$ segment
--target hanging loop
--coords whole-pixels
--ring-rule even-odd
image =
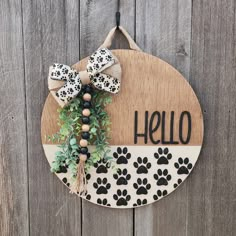
[[[116,25],[117,29],[119,29],[120,23],[120,12],[116,12]]]
[[[120,0],[117,0],[117,5],[116,20],[116,28],[119,29],[120,23]]]
[[[122,26],[119,26],[119,29],[123,35],[124,35],[127,40],[129,44],[131,50],[132,49],[138,51],[142,51],[134,41],[130,35],[128,33]],[[102,45],[98,48],[100,49],[101,48],[110,48],[110,47],[112,43],[112,41],[115,35],[116,27],[115,27],[111,29]]]

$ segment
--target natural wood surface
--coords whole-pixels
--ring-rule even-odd
[[[183,0],[179,1],[165,0],[143,0],[121,1],[121,23],[135,39],[137,43],[144,51],[159,57],[174,66],[190,81],[200,101],[203,111],[205,127],[204,145],[198,162],[191,175],[180,188],[167,197],[151,205],[134,210],[119,210],[103,208],[87,202],[80,203],[78,197],[72,196],[54,175],[50,174],[49,167],[41,146],[40,129],[40,121],[42,108],[48,94],[47,79],[48,66],[54,61],[71,64],[89,55],[100,46],[107,33],[115,24],[116,1],[103,0],[67,1],[60,0],[56,1],[46,0],[39,1],[21,0],[1,0],[0,5],[0,72],[1,107],[0,120],[0,231],[2,236],[35,235],[127,235],[170,236],[175,235],[234,236],[236,231],[236,205],[235,201],[236,189],[236,163],[235,159],[236,145],[236,115],[235,110],[236,98],[235,65],[236,9],[234,0]],[[118,34],[117,40],[113,47],[127,48],[127,42]]]
[[[28,172],[29,188],[28,192],[29,212],[30,217],[29,222],[30,235],[81,235],[81,202],[74,196],[68,193],[67,189],[58,181],[56,176],[50,172],[50,169],[44,155],[42,147],[40,144],[40,130],[41,112],[45,99],[48,94],[47,81],[48,67],[52,62],[71,63],[79,58],[79,47],[79,4],[77,0],[67,1],[50,1],[46,0],[40,1],[34,1],[27,0],[22,1],[23,17],[24,48],[25,78],[27,114],[28,152]]]
[[[134,137],[135,112],[137,112],[137,133],[144,133],[145,122],[148,122],[148,126],[154,128],[156,123],[160,122],[159,128],[152,135],[154,140],[160,140],[160,145],[167,145],[162,142],[170,140],[171,127],[170,123],[171,112],[174,112],[173,127],[173,139],[179,143],[174,145],[192,146],[201,145],[203,137],[203,125],[201,108],[195,94],[192,89],[181,74],[175,69],[167,63],[154,56],[145,53],[132,50],[114,50],[113,53],[118,59],[122,68],[122,79],[120,92],[112,97],[112,103],[107,108],[110,118],[112,122],[111,127],[111,138],[109,142],[112,145],[155,145],[150,138],[150,132],[147,132],[147,144],[142,136],[138,138],[135,144]],[[59,104],[52,101],[55,100],[50,93],[45,103],[42,115],[42,121],[41,125],[42,133],[42,143],[45,144],[47,143],[46,137],[57,132],[59,128],[58,124],[58,112]],[[180,139],[180,119],[181,113],[187,111],[191,114],[191,134],[189,144],[181,144]],[[85,70],[89,58],[85,58],[73,66],[77,71],[81,71]],[[185,119],[183,123],[183,135],[185,140],[188,132],[188,121]],[[150,122],[152,114],[157,111],[160,113],[160,120],[155,116],[152,125]],[[145,112],[148,111],[148,121],[145,120]],[[161,131],[164,123],[165,132]],[[161,138],[164,133],[165,141]],[[163,110],[165,113],[165,118],[163,115]]]
[[[23,61],[24,56],[22,32],[22,22],[21,1],[15,1],[10,4],[8,0],[4,0],[0,2],[0,93],[1,91],[0,106],[1,109],[0,114],[0,235],[29,235],[28,192],[27,159],[26,109],[25,100],[24,62]]]

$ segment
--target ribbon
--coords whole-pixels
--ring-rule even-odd
[[[119,92],[120,88],[121,72],[121,68],[118,59],[106,48],[100,48],[89,57],[86,69],[86,71],[79,72],[69,66],[62,64],[56,63],[51,66],[49,70],[48,85],[50,91],[53,96],[62,108],[66,105],[77,96],[80,92],[83,84],[93,84],[93,86],[100,90],[106,91],[115,94]]]

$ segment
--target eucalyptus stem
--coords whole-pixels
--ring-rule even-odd
[[[48,136],[48,140],[55,142],[60,142],[59,146],[60,150],[55,153],[55,160],[53,161],[51,171],[59,173],[64,171],[65,173],[68,167],[72,174],[71,178],[75,178],[76,174],[76,169],[78,162],[78,158],[80,150],[77,139],[81,136],[81,126],[80,119],[82,115],[82,94],[80,93],[70,104],[65,107],[58,110],[59,114],[58,124],[60,128],[59,131],[51,136]],[[90,128],[90,136],[89,145],[94,145],[95,149],[91,153],[90,158],[86,161],[85,170],[88,171],[90,167],[100,160],[105,158],[109,161],[113,158],[108,155],[110,151],[109,142],[108,144],[110,129],[110,124],[111,124],[109,116],[105,109],[106,106],[111,103],[112,99],[110,94],[95,89],[93,92],[92,101]]]

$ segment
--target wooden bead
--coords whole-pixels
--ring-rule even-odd
[[[90,110],[88,109],[83,109],[82,113],[84,117],[85,116],[90,116]]]
[[[82,131],[84,132],[88,132],[90,128],[90,126],[86,124],[83,124],[82,127]]]
[[[87,159],[87,155],[85,154],[80,154],[79,159],[81,160],[79,161],[84,161],[84,163]]]
[[[83,100],[86,101],[90,101],[91,99],[91,95],[89,93],[85,93],[83,96]]]
[[[88,145],[88,141],[84,139],[81,139],[80,142],[80,146],[83,147],[87,147]]]

